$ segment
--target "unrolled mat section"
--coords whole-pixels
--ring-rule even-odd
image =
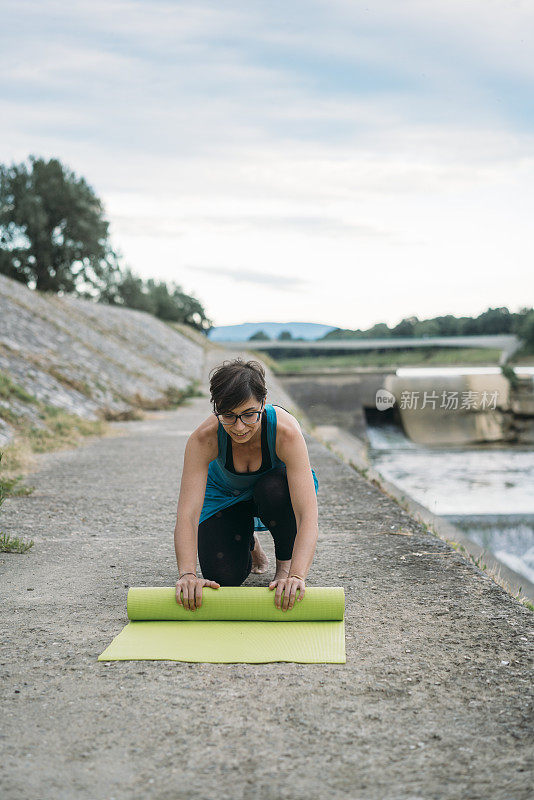
[[[344,618],[345,600],[343,587],[307,587],[302,601],[296,600],[292,609],[285,611],[277,608],[274,601],[275,591],[260,587],[223,587],[216,589],[203,586],[202,605],[194,611],[185,610],[176,600],[175,587],[130,587],[127,596],[127,614],[130,621],[98,658],[99,661],[129,660],[162,660],[222,663],[262,663],[279,661],[309,663],[346,663]]]

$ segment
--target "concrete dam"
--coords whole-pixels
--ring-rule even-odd
[[[410,441],[427,446],[456,446],[491,443],[534,445],[534,367],[514,367],[515,380],[510,381],[499,367],[444,367],[440,368],[363,368],[346,371],[315,371],[304,375],[295,373],[278,376],[283,386],[305,412],[314,425],[336,425],[368,444],[367,424],[380,424],[385,421],[400,426]]]

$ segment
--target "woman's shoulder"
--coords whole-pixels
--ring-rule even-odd
[[[302,433],[300,425],[297,419],[289,412],[282,407],[277,405],[273,405],[273,409],[276,415],[277,431],[276,439],[277,449],[280,444],[291,441],[294,436]]]
[[[188,439],[189,442],[200,449],[207,456],[210,461],[216,458],[218,454],[218,432],[219,422],[216,415],[212,414],[204,420],[193,430]]]

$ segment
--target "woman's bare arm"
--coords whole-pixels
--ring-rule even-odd
[[[191,434],[186,444],[174,535],[175,550],[179,575],[189,572],[196,573],[198,525],[205,494],[209,462],[217,456],[217,440],[210,428],[200,427]]]
[[[290,566],[290,574],[296,574],[305,579],[313,560],[318,536],[318,512],[316,492],[306,443],[297,421],[293,419],[293,423],[288,420],[278,427],[276,448],[277,454],[286,465],[287,477],[292,505],[295,514],[297,529]]]

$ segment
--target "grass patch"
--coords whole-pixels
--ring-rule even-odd
[[[0,506],[8,496],[26,496],[34,492],[34,488],[20,483],[23,477],[22,473],[27,472],[35,463],[34,454],[63,448],[76,446],[84,437],[91,435],[103,435],[107,428],[105,420],[88,421],[50,405],[42,403],[33,398],[39,409],[38,415],[47,428],[40,428],[32,424],[25,418],[17,417],[14,422],[17,433],[15,439],[0,454]],[[33,540],[27,542],[19,537],[11,536],[0,531],[0,552],[26,553],[34,544]]]
[[[214,344],[208,339],[207,335],[192,326],[182,323],[163,320],[168,326],[193,342],[200,345],[204,348]]]
[[[33,492],[34,488],[19,484],[23,476],[15,473],[13,469],[9,470],[9,459],[6,459],[6,455],[5,451],[0,451],[0,506],[5,498],[11,496],[27,496]]]
[[[179,406],[184,403],[187,399],[194,397],[201,397],[206,396],[204,392],[200,390],[200,384],[198,380],[193,380],[184,391],[170,385],[165,391],[165,396],[169,404],[169,407],[174,408]]]
[[[27,552],[35,544],[32,538],[28,543],[17,537],[12,537],[4,533],[0,533],[0,552],[9,552],[22,553]]]
[[[17,433],[16,441],[6,447],[4,468],[7,474],[4,480],[12,481],[12,488],[19,479],[16,473],[21,470],[26,471],[32,466],[32,453],[41,453],[75,446],[88,436],[102,436],[108,432],[107,421],[132,420],[139,420],[144,418],[141,410],[160,410],[177,408],[190,397],[204,396],[199,387],[199,380],[194,380],[184,390],[169,385],[161,397],[155,401],[147,401],[138,396],[124,400],[135,407],[118,411],[109,409],[101,411],[101,417],[96,420],[88,420],[57,407],[40,401],[15,384],[6,374],[0,372],[0,399],[7,399],[14,397],[37,406],[37,414],[43,425],[36,425],[26,418],[15,414],[8,409],[0,407],[0,415],[15,428]],[[23,487],[19,487],[19,492],[24,493]],[[76,387],[81,391],[83,387]]]
[[[168,410],[176,408],[183,404],[186,400],[192,397],[196,397],[205,396],[204,392],[199,390],[199,380],[194,380],[184,389],[180,389],[176,386],[170,385],[164,390],[163,394],[158,398],[147,399],[136,393],[133,397],[123,398],[126,402],[138,408],[148,411]]]
[[[509,358],[507,363],[516,366],[534,366],[534,343],[524,343],[522,347],[518,350]]]
[[[63,374],[56,367],[51,367],[47,370],[49,374],[62,384],[72,389],[89,398],[92,398],[93,394],[90,385],[86,382]]]
[[[102,412],[104,421],[138,421],[144,419],[143,413],[138,408],[132,408],[121,410],[115,410],[107,408]]]
[[[25,390],[13,381],[10,378],[6,373],[0,371],[0,398],[6,400],[13,398],[15,398],[28,403],[34,404],[38,402],[36,397]]]
[[[33,490],[33,488],[17,485],[21,479],[21,476],[7,477],[0,475],[0,508],[6,497],[11,496],[17,496],[30,494]],[[32,539],[28,543],[17,537],[12,537],[0,531],[0,552],[10,552],[23,553],[30,549],[34,543]],[[0,451],[0,468],[4,454]]]
[[[22,480],[22,475],[5,477],[0,474],[0,498],[10,496],[27,496],[33,492],[33,487],[29,487],[24,485],[20,485],[20,481]]]
[[[2,473],[2,480],[9,481],[23,473],[27,473],[33,467],[35,460],[29,441],[21,437],[17,437],[6,446],[1,455],[2,464],[0,466]]]
[[[408,350],[396,349],[381,352],[377,350],[347,353],[340,355],[321,355],[286,358],[270,358],[269,365],[277,375],[292,372],[304,373],[321,369],[346,369],[362,367],[389,367],[394,368],[402,366],[498,366],[501,351],[497,349],[467,348],[413,348]],[[260,357],[265,358],[263,351]]]
[[[84,419],[54,406],[43,404],[39,415],[46,427],[41,428],[34,425],[25,425],[22,432],[27,438],[33,452],[40,453],[63,448],[76,446],[84,437],[94,435],[103,435],[107,428],[105,420],[99,419],[94,421]]]

